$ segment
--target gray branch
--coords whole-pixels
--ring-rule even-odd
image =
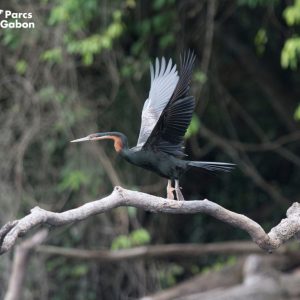
[[[166,199],[143,193],[116,187],[112,194],[102,199],[87,203],[77,208],[59,213],[48,211],[38,207],[33,208],[30,214],[19,220],[11,222],[5,225],[0,230],[0,254],[7,252],[16,242],[19,236],[24,235],[33,228],[39,225],[47,224],[54,227],[64,225],[83,220],[93,215],[99,214],[120,206],[131,206],[158,213],[186,214],[205,213],[221,221],[248,232],[252,239],[260,248],[270,251],[275,249],[294,236],[300,235],[300,204],[296,202],[287,210],[287,218],[284,219],[267,234],[260,225],[251,219],[243,215],[230,211],[215,203],[208,200],[178,201]]]
[[[8,289],[5,296],[4,300],[16,300],[21,299],[22,295],[24,281],[26,272],[28,265],[31,252],[35,247],[39,245],[47,238],[48,232],[45,228],[36,233],[31,237],[29,239],[25,240],[20,244],[16,248],[15,253],[13,261],[12,270],[10,277]]]

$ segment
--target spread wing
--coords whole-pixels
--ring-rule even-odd
[[[192,71],[195,59],[194,53],[190,51],[187,51],[180,60],[179,80],[172,96],[161,114],[159,119],[148,138],[143,147],[145,149],[151,149],[159,151],[162,151],[175,156],[184,156],[183,149],[183,141],[184,135],[190,123],[195,105],[194,97],[189,95],[190,84],[192,75]]]
[[[137,144],[137,148],[141,148],[146,142],[158,121],[160,117],[162,112],[165,108],[169,101],[175,89],[178,82],[179,78],[177,74],[177,68],[175,64],[173,65],[171,58],[167,65],[165,58],[163,57],[160,62],[157,57],[155,63],[155,69],[152,64],[150,65],[151,83],[149,95],[143,106],[141,126],[138,140]]]

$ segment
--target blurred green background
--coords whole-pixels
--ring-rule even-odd
[[[197,107],[186,137],[186,151],[190,160],[206,160],[234,162],[239,166],[232,174],[211,175],[191,170],[181,182],[186,199],[210,199],[233,211],[245,214],[261,224],[267,231],[285,215],[286,208],[294,201],[299,201],[300,161],[300,71],[300,1],[256,0],[217,1],[213,0],[164,0],[144,1],[126,0],[102,1],[98,0],[32,1],[14,1],[0,1],[0,8],[18,12],[32,12],[35,29],[0,29],[0,177],[0,224],[24,216],[33,207],[37,205],[50,210],[61,211],[76,207],[109,194],[116,185],[165,197],[166,180],[146,171],[130,165],[116,156],[110,142],[70,144],[70,140],[101,131],[120,131],[128,136],[130,145],[134,146],[138,136],[142,106],[148,95],[150,81],[149,62],[158,56],[172,57],[178,61],[179,55],[184,49],[193,49],[197,56],[191,92],[196,96]],[[31,260],[23,299],[133,299],[171,286],[219,262],[226,263],[226,257],[208,257],[196,259],[138,261],[107,264],[66,259],[62,256],[37,254]],[[120,249],[149,244],[198,243],[250,239],[245,233],[204,215],[194,216],[154,214],[132,208],[120,208],[76,224],[52,230],[46,243],[52,245],[85,249]],[[0,297],[3,298],[8,282],[12,256],[7,254],[0,259]]]

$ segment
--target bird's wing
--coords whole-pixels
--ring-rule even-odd
[[[141,126],[138,140],[137,147],[141,148],[146,142],[159,119],[163,110],[164,110],[170,99],[175,89],[179,79],[177,72],[176,64],[173,65],[171,58],[167,65],[165,58],[163,57],[160,62],[157,57],[155,63],[155,69],[151,63],[150,66],[151,84],[148,98],[145,102],[143,107],[142,116]]]
[[[175,156],[183,156],[183,141],[184,135],[190,123],[194,109],[195,104],[194,97],[189,95],[190,84],[192,75],[192,71],[195,59],[194,53],[190,51],[187,51],[180,60],[179,80],[172,96],[161,114],[159,119],[143,147],[145,149],[152,149],[162,151]]]

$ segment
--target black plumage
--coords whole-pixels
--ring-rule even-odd
[[[117,132],[109,132],[92,134],[84,138],[71,141],[76,142],[106,139],[113,139],[115,149],[124,159],[133,164],[154,172],[168,179],[168,184],[167,188],[168,198],[174,199],[173,191],[175,190],[176,194],[178,200],[184,200],[179,185],[179,177],[189,169],[193,167],[201,168],[212,172],[219,171],[229,172],[235,165],[230,163],[193,161],[181,160],[184,155],[183,148],[184,136],[191,121],[193,112],[195,107],[195,101],[193,96],[189,95],[193,67],[195,60],[194,52],[188,51],[181,56],[179,74],[177,72],[176,65],[173,65],[171,60],[167,63],[164,57],[161,61],[157,58],[155,62],[155,69],[152,64],[150,67],[151,81],[149,96],[144,105],[142,115],[141,129],[136,147],[128,148],[127,138],[124,134]],[[172,187],[172,180],[175,180],[175,188]]]

